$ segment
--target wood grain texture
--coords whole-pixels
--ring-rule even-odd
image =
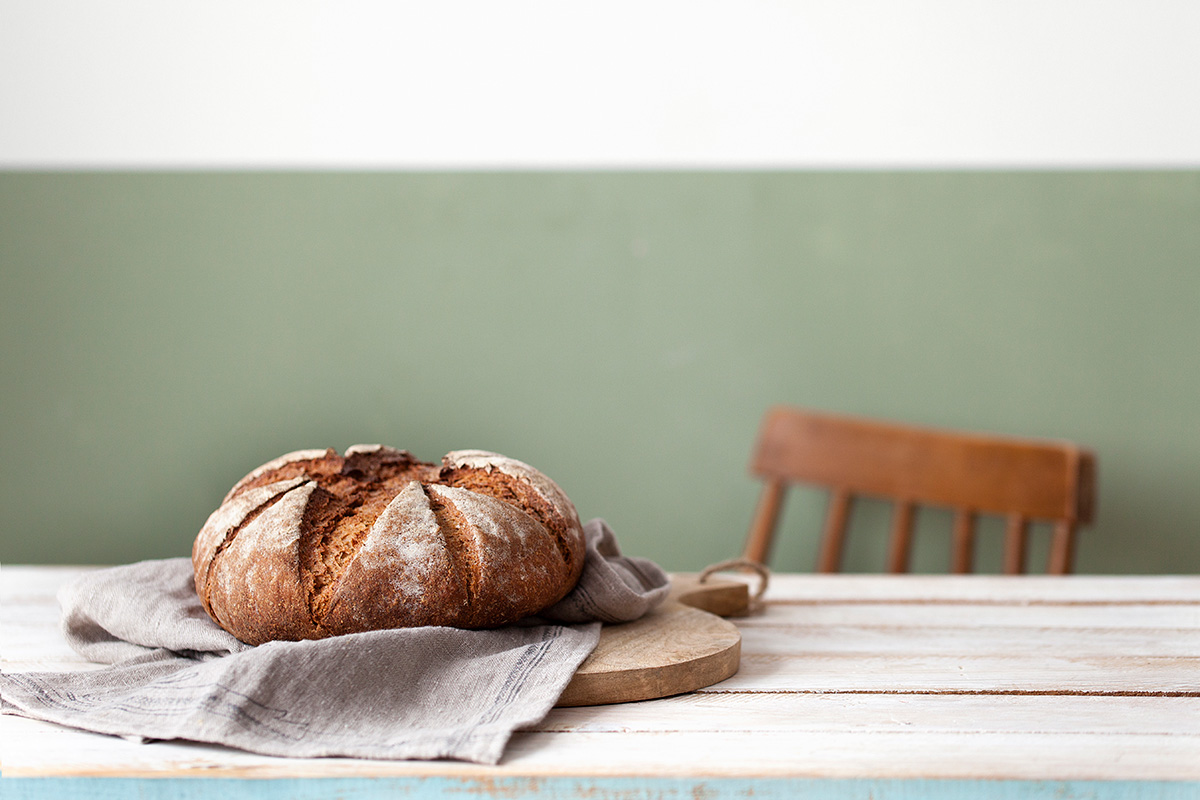
[[[710,575],[706,577],[701,573],[673,573],[671,577],[671,587],[670,598],[689,607],[698,609],[723,617],[743,616],[750,611],[751,601],[750,585],[746,580],[756,580],[752,577],[745,580]],[[760,582],[758,589],[763,588]]]
[[[618,625],[606,625],[596,649],[578,669],[558,701],[559,706],[599,705],[653,699],[695,690],[717,683],[735,674],[739,669],[741,636],[736,626],[710,613],[686,606],[675,601],[667,601],[663,606],[639,620]]]
[[[745,583],[712,577],[702,581],[699,575],[673,575],[671,594],[664,604],[644,617],[628,623],[603,626],[597,647],[580,666],[557,702],[557,706],[577,706],[621,703],[665,697],[706,687],[733,676],[739,668],[741,634],[735,626],[717,615],[744,613],[748,604],[748,589]]]

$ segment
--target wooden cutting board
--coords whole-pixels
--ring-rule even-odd
[[[739,668],[741,636],[736,626],[719,616],[745,613],[749,603],[748,586],[741,582],[711,577],[701,584],[695,574],[676,574],[671,576],[672,590],[668,599],[651,614],[630,623],[604,626],[596,649],[582,664],[558,701],[557,706],[587,706],[644,700],[688,692],[714,684],[735,674]]]

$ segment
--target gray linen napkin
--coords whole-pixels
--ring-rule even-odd
[[[566,598],[534,619],[502,629],[478,631],[433,627],[367,632],[314,641],[268,643],[255,647],[242,643],[210,621],[193,589],[191,561],[184,558],[142,562],[93,572],[60,590],[63,632],[71,646],[88,660],[111,665],[100,669],[74,672],[7,673],[0,676],[3,712],[141,740],[180,739],[221,744],[268,755],[303,757],[334,756],[388,759],[451,758],[496,764],[513,731],[543,718],[599,639],[601,623],[635,620],[660,603],[669,589],[666,574],[649,560],[621,556],[613,533],[601,519],[586,524],[587,554],[580,582]]]

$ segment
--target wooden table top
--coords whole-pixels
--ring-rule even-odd
[[[684,696],[610,706],[554,709],[540,724],[515,736],[497,767],[453,762],[280,759],[183,741],[142,744],[6,715],[0,718],[5,797],[121,796],[136,783],[139,796],[193,796],[316,797],[451,796],[463,793],[501,797],[916,797],[961,797],[1087,796],[1092,797],[1200,797],[1200,576],[1102,577],[775,575],[760,613],[735,620],[743,636],[739,674],[721,683]],[[81,568],[5,566],[0,572],[4,671],[92,669],[68,648],[58,632],[57,588]]]

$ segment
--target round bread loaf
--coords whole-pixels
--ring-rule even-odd
[[[483,450],[447,453],[440,466],[419,461],[408,452],[379,445],[355,445],[339,456],[333,449],[290,452],[255,469],[233,487],[197,535],[192,554],[196,590],[208,614],[223,628],[246,643],[319,638],[368,630],[435,625],[475,628],[498,627],[535,613],[558,601],[575,585],[582,569],[586,546],[575,507],[555,482],[527,464]]]

